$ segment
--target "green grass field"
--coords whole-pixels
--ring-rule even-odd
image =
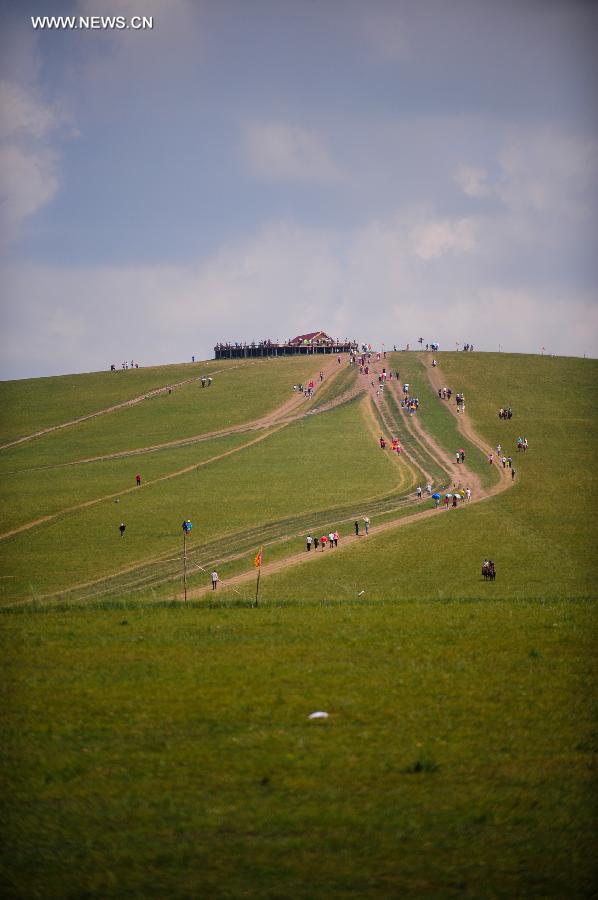
[[[417,471],[377,447],[378,420],[369,399],[358,399],[267,432],[249,432],[106,462],[80,463],[89,456],[144,445],[144,436],[174,440],[258,417],[289,398],[286,361],[252,361],[218,375],[205,408],[197,385],[0,452],[3,478],[3,531],[51,513],[53,520],[0,542],[2,674],[2,811],[4,847],[0,882],[7,897],[188,898],[589,898],[597,888],[594,857],[597,724],[593,700],[596,685],[595,442],[595,361],[491,354],[440,353],[436,358],[449,386],[466,393],[468,417],[485,443],[512,449],[517,476],[510,488],[487,499],[376,534],[380,522],[413,510]],[[14,383],[6,389],[2,432],[8,439],[135,395],[177,379],[171,368]],[[422,400],[418,421],[449,454],[463,444],[455,420],[427,384],[424,353],[401,353],[391,360]],[[227,577],[250,568],[253,580],[185,604],[170,599],[180,594],[181,517],[194,520],[188,558]],[[369,512],[371,535],[272,574],[267,563],[303,549],[307,529],[338,525],[342,536],[351,533],[352,517]],[[313,398],[315,407],[349,390],[356,375],[344,369]],[[497,482],[482,453],[468,446],[470,466],[492,487]],[[251,605],[256,579],[251,560],[262,542],[265,547],[258,609]],[[479,566],[486,555],[497,563],[497,582],[483,583]],[[513,405],[513,420],[500,422],[495,414],[501,404]],[[51,594],[96,580],[98,585],[50,599]],[[513,443],[520,434],[530,441],[527,454],[517,453]],[[174,369],[195,375],[219,362]],[[194,569],[190,586],[206,583],[206,575]],[[307,719],[315,709],[330,713],[324,722]],[[116,527],[123,516],[129,528],[123,540]],[[169,416],[167,401],[175,399],[180,414]],[[404,435],[423,457],[415,432]],[[143,488],[134,488],[134,472],[143,471]]]

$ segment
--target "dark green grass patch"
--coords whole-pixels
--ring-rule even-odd
[[[587,897],[592,889],[592,736],[596,729],[590,702],[596,674],[592,647],[593,609],[589,603],[561,600],[548,603],[475,601],[297,604],[252,609],[246,606],[126,607],[1,613],[3,646],[2,797],[4,832],[3,880],[13,897],[350,897]],[[308,720],[315,709],[329,712],[327,721]]]

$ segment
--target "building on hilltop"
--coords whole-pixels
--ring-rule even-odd
[[[296,336],[288,342],[291,345],[295,346],[303,344],[313,345],[322,344],[334,344],[334,339],[322,331],[318,331]]]
[[[357,343],[346,338],[342,341],[331,337],[322,331],[316,331],[300,335],[283,342],[267,339],[256,342],[218,342],[214,348],[215,359],[258,357],[272,357],[303,354],[319,354],[350,353],[357,350]]]

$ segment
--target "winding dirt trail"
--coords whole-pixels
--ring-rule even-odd
[[[498,467],[500,480],[490,488],[485,489],[477,475],[464,464],[458,465],[424,428],[416,415],[411,417],[398,405],[400,424],[370,381],[359,377],[349,390],[327,402],[307,410],[299,410],[303,397],[294,396],[268,415],[243,426],[247,431],[258,428],[268,429],[265,433],[244,444],[204,461],[173,473],[168,473],[146,484],[168,479],[208,464],[245,448],[264,439],[275,430],[301,418],[326,411],[367,390],[371,402],[369,417],[366,410],[366,424],[372,440],[377,440],[379,424],[371,410],[371,403],[375,406],[390,433],[397,434],[403,429],[409,432],[447,474],[452,482],[457,468],[460,482],[465,481],[472,489],[472,499],[451,510],[453,514],[473,503],[480,502],[511,486],[509,471]],[[352,534],[342,538],[342,544],[332,552],[341,553],[372,536],[405,526],[430,517],[446,514],[446,510],[427,507],[421,508],[425,501],[405,498],[407,505],[413,505],[413,512],[386,521],[376,526],[369,536]],[[273,574],[311,559],[313,564],[330,555],[330,548],[323,552],[297,552],[271,563],[263,562],[263,574]],[[486,454],[488,450],[487,443],[477,435],[466,413],[457,413],[455,404],[449,404],[449,409],[456,419],[460,433]],[[124,570],[45,596],[43,600],[58,600],[75,590],[89,588],[125,574]],[[34,522],[1,536],[3,538],[64,514],[118,496],[113,494],[94,499],[80,505]],[[226,580],[222,585],[242,596],[237,587],[253,581],[256,572],[252,569]],[[399,481],[419,472],[426,476],[419,462],[412,458],[408,461],[402,458],[401,464],[406,470]],[[438,367],[433,369],[430,364],[427,368],[427,375],[435,391],[446,383]],[[188,590],[188,599],[199,598],[211,592],[211,585],[207,585]],[[247,556],[247,551],[226,555],[213,562],[217,565]],[[148,564],[159,564],[161,557],[126,568],[126,574]],[[387,383],[385,391],[392,390],[395,398],[400,397],[399,384]],[[340,368],[331,363],[327,368],[328,382]],[[219,435],[238,433],[239,426],[223,431]],[[133,487],[117,494],[130,493],[144,488]],[[162,581],[173,581],[172,576],[168,576]],[[207,571],[199,564],[196,568]]]
[[[303,394],[295,394],[280,406],[257,420],[201,436],[197,439],[183,439],[179,441],[169,442],[168,447],[173,448],[206,440],[210,437],[222,437],[259,430],[263,433],[234,448],[224,451],[198,463],[195,463],[146,481],[140,487],[134,486],[117,491],[70,506],[23,524],[0,535],[1,541],[73,513],[147,488],[158,483],[181,476],[239,452],[262,441],[288,424],[311,415],[316,415],[329,410],[346,402],[359,393],[362,388],[357,383],[347,391],[320,405],[306,410],[301,408],[304,404]],[[73,462],[46,468],[52,468],[73,466],[87,462],[105,460],[123,456],[135,455],[163,448],[164,444],[152,447]],[[339,366],[331,362],[324,369],[324,384],[330,383],[339,373]],[[313,397],[317,399],[318,389],[317,385]]]
[[[456,419],[459,432],[485,455],[494,451],[476,432],[466,411],[457,412],[456,402],[439,400],[439,402],[447,404],[450,412]],[[477,496],[481,493],[484,498],[493,496],[510,487],[513,484],[509,469],[504,469],[496,462],[491,463],[499,473],[499,481],[489,488],[482,488],[477,477],[469,469],[469,476],[478,480]],[[446,386],[446,380],[437,366],[431,366],[431,356],[426,368],[428,379],[436,394],[439,390]]]
[[[202,376],[206,377],[207,373],[154,389],[136,397],[95,411],[65,422],[45,428],[0,445],[0,451],[27,442],[55,431],[71,427],[85,421],[99,417],[113,412],[122,409],[136,405],[143,401],[167,392],[168,390],[181,387],[191,383],[200,381]],[[224,371],[228,371],[239,366],[234,366],[226,369],[213,370],[209,375],[214,375]]]
[[[169,441],[92,457],[87,457],[69,462],[18,470],[18,474],[40,470],[48,470],[132,457],[148,453],[188,446],[211,439],[264,429],[294,421],[306,415],[325,411],[333,406],[346,401],[357,392],[351,388],[343,396],[321,406],[306,410],[300,408],[306,404],[303,394],[296,393],[280,406],[256,419],[233,426]],[[338,368],[330,363],[323,371],[327,382],[339,374]],[[317,398],[317,384],[314,398]],[[67,424],[77,424],[75,421]],[[5,475],[13,474],[9,472]]]
[[[448,508],[452,514],[458,514],[472,504],[481,502],[510,487],[512,483],[508,471],[497,466],[501,480],[489,488],[484,488],[478,476],[465,464],[459,464],[459,475],[467,481],[472,488],[472,497],[470,501],[463,501],[457,509]],[[366,541],[374,534],[378,534],[409,525],[427,518],[446,514],[447,510],[432,508],[426,508],[400,518],[386,521],[375,528],[369,536],[361,535],[349,535],[342,538],[342,544],[331,552],[340,553],[360,542]],[[325,551],[309,552],[303,551],[273,562],[263,564],[263,574],[274,574],[292,566],[303,564],[309,560],[313,561],[329,557],[331,551],[328,547]],[[425,430],[415,415],[410,420],[415,432],[422,440],[442,468],[446,468],[450,474],[458,466]],[[484,453],[488,452],[487,444],[475,431],[466,413],[457,413],[456,406],[449,404],[449,408],[457,420],[459,431]],[[239,593],[236,588],[255,579],[255,572],[251,570],[229,578],[222,582],[223,587],[230,588]],[[446,383],[438,367],[434,368],[428,366],[428,378],[436,391]],[[211,585],[206,585],[187,592],[188,599],[196,599],[212,592]],[[371,397],[376,406],[380,408],[379,398],[374,387],[368,382]],[[423,501],[413,500],[414,507]],[[387,422],[387,418],[382,415],[383,421]],[[179,595],[178,599],[183,600],[183,595]]]

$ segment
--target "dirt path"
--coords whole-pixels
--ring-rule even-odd
[[[306,404],[303,394],[296,393],[280,406],[257,419],[229,427],[157,444],[75,460],[70,462],[19,470],[15,474],[40,470],[47,470],[131,457],[158,451],[177,448],[203,442],[215,438],[268,428],[272,425],[294,421],[306,415],[320,412],[346,401],[349,397],[337,398],[324,405],[320,408],[296,411]],[[338,374],[338,367],[330,363],[324,371],[329,381]],[[317,398],[318,382],[314,396]],[[354,391],[346,392],[352,395]],[[9,472],[4,475],[14,474]]]
[[[363,381],[357,377],[355,384],[350,390],[317,408],[294,415],[297,397],[292,398],[259,422],[269,419],[269,427],[282,427],[290,421],[327,410],[365,390]],[[453,514],[473,503],[480,502],[511,486],[511,480],[508,472],[499,467],[500,481],[489,489],[484,489],[478,477],[466,465],[459,466],[459,474],[469,482],[473,492],[471,501],[462,503]],[[448,455],[426,431],[416,415],[407,421],[405,413],[401,412],[404,418],[403,427],[411,425],[413,438],[422,444],[443,469],[451,472],[458,468]],[[383,533],[434,516],[446,514],[446,510],[431,508],[418,508],[422,502],[413,498],[413,513],[389,520],[373,528],[371,534]],[[318,560],[330,554],[329,550],[309,553],[302,551],[271,563],[264,562],[263,573],[271,574],[305,562],[309,559]],[[456,412],[456,406],[449,405],[452,414],[456,417],[460,433],[485,453],[489,450],[486,444],[476,433],[467,415]],[[235,588],[255,579],[255,569],[227,579],[223,584],[239,593]],[[42,599],[53,599],[77,589],[89,587],[124,573],[115,573],[48,596]],[[342,543],[334,552],[341,552],[369,538],[364,535],[350,535],[342,538]],[[245,448],[251,444],[263,439],[268,435],[262,435],[255,440],[188,468],[193,469]],[[439,369],[428,368],[428,377],[435,390],[445,382]],[[202,597],[212,590],[208,584],[188,591],[188,599]],[[369,429],[372,440],[377,439],[378,424],[372,414],[369,420]],[[367,388],[374,403],[380,409],[380,398],[368,379]],[[247,551],[216,560],[217,565],[247,556]],[[396,422],[389,422],[390,414],[387,408],[383,419],[393,434],[397,431]],[[143,565],[161,562],[159,557],[128,568],[127,573]],[[176,473],[170,473],[155,480],[165,480],[187,470]],[[409,465],[421,472],[421,466],[411,459]],[[91,505],[101,500],[93,500],[81,506]],[[61,514],[47,517],[39,521],[46,521]],[[126,493],[139,489],[132,487]],[[25,527],[33,527],[34,522]],[[195,567],[204,570],[201,565]]]
[[[426,518],[446,514],[447,510],[427,508],[397,519],[390,520],[372,529],[369,537],[351,535],[344,537],[341,545],[332,552],[343,552],[346,548],[369,539],[370,536],[408,525]],[[487,490],[482,487],[479,477],[464,464],[460,466],[460,475],[466,474],[466,478],[474,488],[471,501],[463,501],[457,509],[448,508],[454,514],[477,502],[481,502],[511,486],[511,481],[508,471],[499,467],[500,481]],[[313,559],[327,558],[330,554],[330,550],[307,553],[303,551],[269,564],[263,563],[263,574],[274,574],[291,566],[299,565]],[[449,405],[452,414],[456,417],[460,433],[486,454],[488,451],[487,445],[475,431],[466,413],[456,413],[456,406]],[[442,467],[447,465],[449,471],[457,464],[450,461],[448,455],[424,429],[419,420],[415,426],[413,416],[411,421],[417,434],[425,441],[429,449]],[[235,587],[254,580],[255,572],[251,570],[228,579],[222,583],[224,587],[231,588],[237,592]],[[446,384],[437,366],[434,370],[430,364],[428,374],[430,382],[435,389]],[[211,592],[211,585],[206,585],[188,592],[188,599],[195,599]],[[378,399],[373,391],[374,403]]]
[[[159,395],[166,392],[170,389],[178,388],[194,382],[200,382],[202,375],[183,380],[183,381],[157,388],[131,399],[93,412],[59,424],[42,429],[28,435],[23,436],[10,442],[0,445],[0,451],[34,439],[55,431],[74,426],[82,422],[102,416],[121,409],[136,405],[143,401]],[[226,369],[214,370],[211,375],[224,371],[229,371],[233,368],[239,368],[235,366]],[[202,377],[207,377],[205,372]]]
[[[495,451],[476,433],[466,410],[461,413],[457,412],[456,402],[439,400],[442,403],[446,403],[451,413],[456,419],[459,432],[485,455]],[[477,490],[479,495],[480,491],[484,497],[492,496],[506,489],[512,485],[512,480],[509,469],[503,469],[495,460],[494,465],[499,474],[499,481],[489,488],[483,489],[479,486]],[[436,394],[441,389],[448,385],[438,366],[432,367],[431,363],[432,355],[426,367],[428,379]],[[472,477],[475,477],[471,472]]]
[[[313,409],[296,411],[304,399],[303,395],[295,395],[266,416],[240,427],[236,426],[210,435],[223,437],[234,434],[259,430],[263,433],[237,447],[223,452],[202,461],[147,481],[140,487],[134,486],[124,489],[68,507],[31,521],[1,534],[0,541],[5,540],[18,534],[72,513],[142,490],[156,484],[188,473],[234,454],[262,441],[283,427],[306,416],[320,414],[346,402],[359,393],[359,385],[355,385],[348,391]],[[325,379],[328,372],[327,384],[338,374],[338,364],[330,363],[324,371]],[[146,452],[157,448],[149,448],[145,450],[130,451],[135,454]],[[188,439],[182,439],[181,444],[173,443],[176,447],[189,443]],[[113,455],[97,458],[98,459],[112,459]],[[71,466],[79,463],[69,463],[62,466]],[[313,396],[317,398],[317,385]]]

